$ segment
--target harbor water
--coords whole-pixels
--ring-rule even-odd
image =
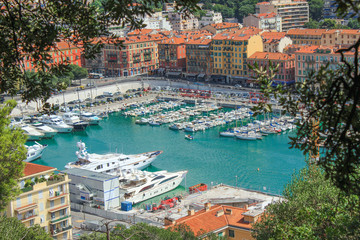
[[[299,150],[289,149],[289,134],[269,135],[258,141],[245,141],[234,138],[219,137],[219,131],[228,128],[224,126],[220,126],[201,132],[194,133],[194,140],[185,140],[185,132],[169,130],[168,124],[157,127],[152,127],[148,125],[135,125],[135,118],[124,116],[120,112],[112,114],[101,122],[99,126],[89,126],[86,131],[67,134],[57,134],[53,139],[40,141],[41,144],[49,144],[41,159],[34,161],[34,163],[50,166],[63,170],[66,163],[77,160],[75,154],[77,150],[76,143],[81,140],[86,143],[89,152],[101,154],[112,152],[121,152],[125,154],[132,154],[158,150],[164,150],[163,154],[158,157],[148,169],[149,171],[162,170],[172,171],[189,170],[186,180],[182,184],[184,188],[200,183],[205,183],[209,186],[221,183],[276,194],[281,194],[285,184],[290,181],[292,173],[305,165],[304,157]]]

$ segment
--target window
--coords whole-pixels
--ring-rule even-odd
[[[44,210],[44,203],[41,202],[39,205],[39,210],[42,211]]]
[[[33,226],[34,224],[34,219],[31,219],[30,222],[30,226]]]
[[[21,199],[19,198],[16,199],[17,208],[21,207]]]
[[[56,216],[55,213],[51,213],[51,219],[55,219]]]
[[[50,207],[53,208],[54,206],[54,200],[51,200],[50,203]]]
[[[62,197],[61,200],[61,204],[65,204],[65,197]]]
[[[28,194],[28,204],[31,204],[32,202],[32,194]]]
[[[43,197],[43,191],[41,189],[39,192],[39,199],[42,199]]]

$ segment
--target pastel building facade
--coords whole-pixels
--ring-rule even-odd
[[[345,47],[356,43],[360,36],[360,30],[356,29],[331,29],[333,30],[328,30],[322,34],[321,41],[321,45],[326,46],[341,45]]]
[[[278,52],[283,53],[285,47],[286,47],[292,44],[294,42],[288,37],[286,37],[286,33],[284,32],[263,32],[262,31],[261,36],[263,40],[264,48],[264,52]]]
[[[19,179],[19,183],[21,191],[20,195],[9,203],[6,209],[6,215],[9,217],[14,217],[20,220],[26,226],[32,226],[38,224],[55,239],[72,239],[72,223],[70,206],[69,189],[68,185],[70,181],[67,175],[56,173],[57,169],[51,167],[30,163],[25,163],[24,175],[25,176]]]
[[[293,42],[293,44],[297,44],[316,45],[320,45],[323,34],[327,32],[327,30],[325,29],[312,29],[298,28],[296,29],[292,29],[288,30],[286,36],[290,38]]]
[[[181,36],[177,36],[179,37],[172,37],[168,39],[162,40],[162,41],[158,43],[159,59],[159,67],[166,70],[167,73],[172,72],[179,72],[186,71],[186,50],[185,39]]]
[[[172,29],[176,31],[191,30],[197,30],[199,27],[199,22],[197,18],[195,16],[191,14],[187,16],[182,12],[171,12],[168,14],[168,18],[172,26]]]
[[[271,13],[251,14],[243,19],[243,26],[246,27],[254,27],[265,30],[282,32],[280,31],[282,31],[281,17],[277,14],[273,12]]]
[[[210,24],[214,24],[221,23],[223,22],[222,15],[221,13],[212,11],[207,11],[205,16],[202,17],[200,21],[199,19],[199,27],[201,28]]]
[[[212,62],[210,50],[212,40],[209,38],[201,38],[197,39],[191,39],[187,42],[186,43],[186,72],[190,74],[197,74],[208,75],[208,76],[212,74]]]

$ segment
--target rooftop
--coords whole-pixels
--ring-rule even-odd
[[[267,5],[271,3],[269,2],[260,2],[255,5]]]
[[[297,29],[292,29],[288,30],[287,34],[290,35],[305,35],[320,36],[328,31],[327,29],[312,29],[296,28]]]
[[[70,175],[78,176],[79,177],[91,179],[101,181],[105,181],[113,179],[118,177],[112,175],[101,173],[96,172],[83,169],[75,168],[70,168],[72,169],[68,169],[62,170],[62,172],[67,174]]]
[[[52,170],[56,170],[56,168],[51,167],[37,164],[26,162],[25,163],[24,175],[25,177],[40,173],[45,172]]]
[[[223,23],[219,23],[211,24],[209,25],[215,28],[215,29],[219,29],[234,28],[239,27],[239,24],[237,23],[221,22]]]
[[[261,31],[260,29],[253,27],[243,27],[245,28],[237,29],[230,29],[220,33],[216,34],[213,38],[215,40],[247,40],[254,35],[256,35],[260,33]]]
[[[271,60],[294,60],[294,56],[289,55],[289,54],[274,52],[255,52],[254,54],[249,57],[249,59],[254,59]]]
[[[255,14],[253,15],[259,18],[272,18],[277,16],[277,14],[273,12],[269,13],[267,13]]]

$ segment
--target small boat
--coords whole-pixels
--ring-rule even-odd
[[[193,186],[189,187],[189,194],[198,193],[196,192],[206,191],[207,189],[207,185],[204,183],[199,183],[201,184],[197,184]]]
[[[89,123],[89,125],[99,125],[101,118],[94,113],[90,112],[84,112],[84,111],[79,113],[80,120],[84,121]]]
[[[243,140],[257,140],[257,136],[255,134],[247,133],[241,133],[236,135],[235,134],[236,138]]]
[[[46,145],[42,145],[37,142],[35,142],[35,145],[31,146],[25,146],[27,149],[27,158],[23,161],[29,162],[33,161],[41,157],[45,148],[48,146]]]
[[[74,130],[78,130],[81,131],[86,129],[89,124],[89,122],[87,122],[80,120],[79,116],[76,115],[78,114],[71,112],[66,112],[62,117],[63,121],[67,124],[73,127]]]
[[[185,135],[185,139],[189,140],[193,140],[195,138],[191,135]]]
[[[221,135],[219,136],[226,137],[234,137],[236,133],[233,131],[226,131],[218,133]]]
[[[143,119],[139,119],[135,121],[135,124],[141,125],[145,125],[148,124],[149,120],[145,118],[141,118]]]
[[[24,124],[23,125],[22,123],[21,128],[28,137],[27,141],[32,141],[41,140],[46,135],[42,132],[41,132],[34,127],[30,125]]]
[[[160,122],[156,121],[149,121],[149,125],[152,126],[159,126],[162,124]]]

